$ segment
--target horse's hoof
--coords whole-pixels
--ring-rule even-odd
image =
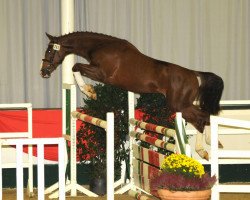
[[[208,161],[209,161],[209,155],[206,150],[204,153],[204,159]]]
[[[224,148],[224,147],[220,141],[218,141],[218,148]]]
[[[209,161],[209,155],[206,150],[200,149],[202,150],[198,150],[196,151],[200,157],[208,161]]]
[[[96,93],[92,93],[90,97],[91,99],[96,100],[97,100],[97,94]]]

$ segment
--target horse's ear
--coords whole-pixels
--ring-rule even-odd
[[[50,41],[53,41],[54,39],[54,37],[46,32],[46,34]]]

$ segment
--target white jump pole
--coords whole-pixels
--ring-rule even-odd
[[[129,157],[130,175],[130,184],[126,187],[125,187],[123,192],[121,189],[122,193],[131,189],[135,189],[134,187],[133,170],[133,164],[132,166],[133,160],[133,141],[132,137],[128,137],[130,138],[129,143],[130,152]],[[135,100],[135,94],[132,92],[128,92],[128,120],[132,118],[135,118],[135,103],[134,98]],[[129,133],[131,130],[132,132],[134,128],[130,123],[129,125]]]
[[[61,0],[61,17],[62,15],[61,22],[61,30],[62,34],[67,34],[74,31],[74,0]],[[74,84],[74,79],[73,75],[72,68],[74,64],[74,55],[71,54],[71,55],[66,56],[62,64],[62,79],[63,83],[70,84]]]
[[[74,31],[74,0],[61,0],[61,13],[62,19],[61,17],[62,34],[66,34]],[[63,84],[74,85],[74,79],[73,75],[72,68],[74,64],[74,57],[73,55],[70,55],[66,56],[62,64],[62,82]],[[62,122],[63,120],[63,134],[66,134],[66,105],[65,107],[66,101],[64,95],[63,96],[63,114],[62,118],[63,116]]]
[[[74,31],[74,0],[61,0],[61,23],[62,31],[61,29],[62,34],[67,34]],[[72,68],[74,64],[74,55],[70,55],[66,56],[62,64],[62,83],[65,84],[73,85],[74,83],[74,79],[73,75]],[[66,134],[66,107],[67,106],[63,105],[63,130],[63,134]],[[65,97],[63,97],[63,104],[66,104],[65,99]]]
[[[107,113],[106,121],[107,121],[106,140],[106,152],[107,160],[106,158],[107,178],[107,200],[114,200],[114,113]]]
[[[61,31],[63,35],[74,31],[74,0],[61,0]],[[65,84],[70,85],[74,85],[74,78],[72,70],[75,61],[74,59],[74,55],[70,55],[66,56],[62,64],[62,78],[63,88]],[[63,108],[62,107],[63,113],[62,115],[63,119],[63,135],[66,135],[70,129],[66,130],[67,122],[66,118],[68,118],[66,112],[66,105],[70,103],[71,105],[71,111],[67,112],[69,113],[74,110],[76,110],[76,108],[72,108],[72,105],[76,107],[76,93],[71,90],[70,91],[71,100],[67,99],[66,100],[65,89],[63,89]],[[71,178],[70,183],[71,187],[71,196],[76,196],[77,190],[75,186],[77,181],[76,180],[76,166],[73,167],[73,169],[71,165]],[[72,152],[73,147],[72,149],[71,147],[71,158],[75,161],[72,163],[76,164],[75,158],[77,154],[73,155],[76,152]],[[74,142],[74,138],[71,138],[73,141]],[[72,123],[70,122],[70,123],[72,127]],[[72,100],[75,102],[70,101]],[[71,97],[74,96],[73,98]]]

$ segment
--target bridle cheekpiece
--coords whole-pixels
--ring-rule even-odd
[[[47,62],[50,64],[45,68],[43,70],[46,74],[50,74],[51,72],[52,71],[56,69],[56,67],[53,63],[55,55],[57,51],[60,51],[61,47],[61,45],[56,43],[52,43],[54,44],[49,44],[53,47],[52,48],[54,51],[51,57],[50,56],[50,60],[44,59],[42,60]],[[58,56],[60,57],[59,53]]]

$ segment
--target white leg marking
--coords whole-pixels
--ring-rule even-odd
[[[203,134],[199,132],[197,132],[196,138],[195,151],[198,153],[200,157],[204,159],[209,160],[209,156],[206,150],[204,150],[204,148],[202,144],[203,142]]]
[[[80,89],[84,94],[85,92],[84,87],[86,84],[83,79],[80,73],[81,72],[73,72],[73,74],[78,85]]]
[[[205,138],[206,144],[211,145],[211,130],[210,126],[205,126]]]

